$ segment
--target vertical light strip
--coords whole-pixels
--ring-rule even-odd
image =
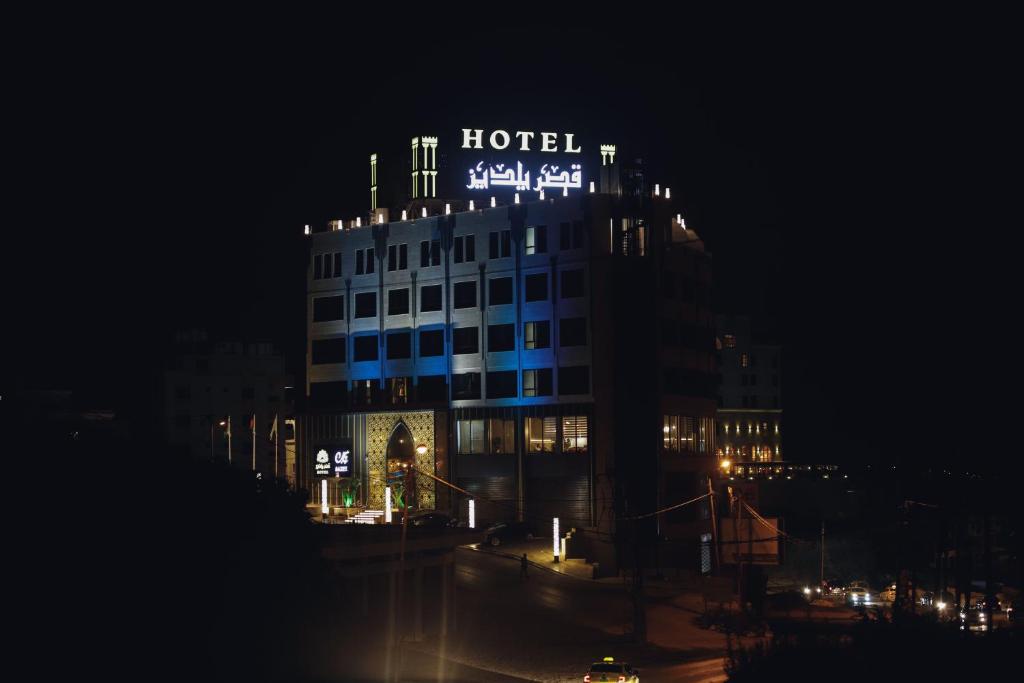
[[[559,521],[559,517],[553,517],[553,561],[558,563],[560,554],[560,542]]]
[[[390,486],[385,486],[385,492],[384,521],[389,525],[392,521],[392,492]]]
[[[326,479],[321,479],[321,511],[323,515],[327,515],[329,513],[328,496],[328,483]]]
[[[469,529],[475,529],[475,499],[469,499],[468,503],[468,507]]]

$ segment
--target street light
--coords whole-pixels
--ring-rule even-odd
[[[731,466],[731,461],[727,459],[725,459],[720,462],[720,466],[724,471],[728,471]]]

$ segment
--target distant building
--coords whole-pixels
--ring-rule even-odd
[[[750,317],[738,315],[717,315],[716,319],[721,379],[717,417],[718,439],[716,453],[719,459],[732,461],[734,472],[739,463],[755,463],[778,462],[784,459],[782,447],[783,426],[782,383],[782,353],[781,346],[759,338],[753,329]]]
[[[211,342],[203,331],[190,331],[176,335],[173,352],[163,373],[162,399],[164,432],[167,443],[184,454],[229,460],[235,465],[294,479],[295,468],[292,393],[293,380],[286,370],[284,358],[269,343]]]
[[[595,530],[594,539],[628,538],[635,525],[621,520],[700,495],[714,466],[716,363],[710,295],[711,259],[699,237],[672,211],[669,190],[649,182],[639,159],[619,167],[615,145],[592,145],[578,136],[516,132],[517,145],[505,153],[510,135],[467,130],[449,136],[412,138],[409,191],[388,208],[375,202],[395,193],[377,183],[377,155],[371,157],[371,213],[351,221],[332,221],[327,231],[309,230],[307,397],[309,406],[298,427],[300,484],[318,501],[321,480],[328,479],[330,501],[382,510],[387,473],[406,462],[479,497],[475,509],[478,522],[520,519],[534,524],[537,534],[550,535],[554,516],[563,526]],[[681,561],[696,563],[697,548],[711,526],[704,502],[644,521],[643,530],[690,544]],[[466,518],[465,496],[423,476],[408,500],[418,508],[448,510]],[[353,458],[353,467],[333,478],[331,458]]]

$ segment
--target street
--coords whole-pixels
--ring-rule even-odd
[[[622,583],[601,583],[569,577],[530,567],[528,581],[519,579],[519,562],[484,551],[460,547],[457,556],[457,631],[446,639],[431,636],[423,643],[406,645],[419,653],[444,656],[445,660],[463,666],[457,672],[448,664],[449,673],[460,680],[508,680],[508,676],[529,680],[581,682],[591,663],[609,655],[632,663],[641,673],[641,680],[646,682],[675,681],[725,681],[722,665],[725,637],[717,632],[700,629],[692,623],[696,613],[661,601],[648,599],[649,644],[639,645],[632,642],[632,602]]]

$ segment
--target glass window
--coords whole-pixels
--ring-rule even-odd
[[[397,256],[397,245],[389,245],[387,255],[387,271],[396,271],[398,261]]]
[[[442,285],[431,285],[421,287],[421,295],[420,308],[421,312],[441,311],[442,307]]]
[[[453,354],[471,354],[478,353],[479,349],[478,337],[479,339],[478,326],[455,328],[452,331]]]
[[[457,309],[474,307],[477,303],[476,298],[476,281],[468,281],[466,282],[458,282],[454,284],[454,296],[453,307]]]
[[[559,395],[565,395],[588,394],[590,390],[589,387],[589,366],[583,365],[584,366],[559,367]]]
[[[502,277],[489,280],[489,305],[494,305],[511,304],[513,301],[513,289],[511,277]]]
[[[353,351],[354,361],[370,361],[378,359],[378,334],[356,336],[353,341],[354,346]]]
[[[479,399],[481,394],[480,387],[480,372],[467,372],[469,373],[452,374],[452,395],[453,399],[469,400],[472,399]]]
[[[584,273],[583,269],[562,270],[561,277],[561,298],[575,298],[584,296]]]
[[[480,454],[485,453],[484,446],[484,420],[478,419],[476,420],[457,420],[456,425],[456,434],[457,440],[456,449],[459,454]]]
[[[321,279],[323,270],[322,268],[323,254],[316,254],[313,261],[314,267],[313,279]]]
[[[553,373],[551,368],[523,370],[523,397],[551,396],[553,392]]]
[[[333,269],[334,277],[341,277],[342,274],[341,269],[341,259],[342,255],[341,252],[335,252],[333,255],[334,267]]]
[[[567,250],[571,249],[571,224],[568,222],[562,222],[560,225],[560,250]]]
[[[504,398],[513,398],[517,396],[517,373],[514,369],[507,371],[493,371],[487,373],[487,398],[491,399]]]
[[[387,350],[387,359],[406,359],[411,357],[411,332],[388,333],[386,338]]]
[[[399,244],[399,257],[398,270],[408,270],[408,263],[407,244]]]
[[[543,225],[538,226],[530,226],[526,228],[525,243],[525,252],[527,255],[547,253],[547,228]]]
[[[389,290],[388,295],[388,315],[397,315],[408,314],[409,310],[409,292],[408,288],[402,288]]]
[[[323,278],[332,278],[332,263],[331,254],[323,254]]]
[[[408,402],[409,387],[412,385],[412,377],[395,377],[386,379],[388,392],[391,403],[396,404],[403,404]]]
[[[316,339],[312,340],[311,351],[311,361],[313,365],[322,364],[342,363],[346,362],[346,341],[344,337],[339,338],[325,339]]]
[[[553,452],[556,439],[557,423],[557,417],[526,417],[524,421],[525,440],[527,452],[533,453],[548,452]]]
[[[499,258],[503,258],[511,256],[511,230],[502,230],[504,231],[491,232],[489,236],[489,258],[494,259]]]
[[[663,446],[665,450],[672,451],[679,451],[679,417],[674,415],[666,415],[663,419]]]
[[[515,454],[515,420],[511,419],[489,419],[488,424],[490,443],[490,452],[493,454]]]
[[[587,416],[566,416],[562,418],[562,453],[586,453],[588,449],[588,420]]]
[[[444,354],[444,335],[443,330],[421,330],[419,333],[419,353],[420,357],[440,356]]]
[[[564,318],[560,320],[560,341],[560,347],[585,346],[587,343],[586,318],[580,317],[578,318]]]
[[[336,296],[315,297],[313,301],[313,322],[320,322],[340,320],[344,319],[344,295],[334,295]]]
[[[509,351],[514,350],[515,346],[514,331],[514,324],[508,323],[509,324],[488,325],[488,352],[494,352]]]
[[[357,293],[355,297],[355,318],[375,317],[377,313],[376,304],[376,292],[365,292],[363,293]]]
[[[373,248],[368,248],[365,252],[365,258],[366,262],[365,267],[365,271],[368,275],[375,272],[375,256]]]
[[[548,294],[547,273],[538,273],[536,274],[530,274],[525,276],[525,299],[527,302],[536,301],[542,301],[547,299]]]
[[[525,323],[524,328],[524,347],[527,349],[541,349],[550,347],[550,321],[534,321]]]

